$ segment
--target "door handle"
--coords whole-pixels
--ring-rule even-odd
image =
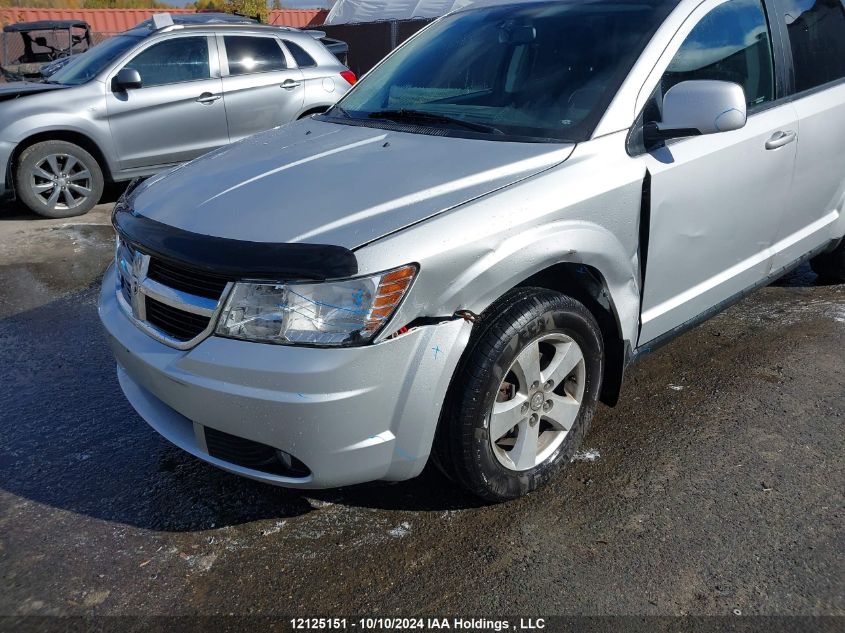
[[[214,95],[209,92],[205,92],[200,95],[195,101],[202,104],[210,104],[220,99],[222,95]]]
[[[289,79],[283,82],[280,87],[287,90],[291,90],[298,87],[302,85],[302,82]]]
[[[792,131],[778,131],[772,135],[765,145],[766,150],[773,150],[784,146],[796,140],[797,136],[796,132]]]

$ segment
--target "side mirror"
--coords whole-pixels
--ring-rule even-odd
[[[743,88],[736,83],[712,80],[691,80],[676,84],[664,95],[661,122],[646,124],[644,131],[644,140],[648,146],[660,141],[682,137],[712,134],[736,130],[745,126],[747,118],[746,101]]]
[[[118,90],[136,89],[142,87],[142,80],[139,72],[133,68],[123,67],[115,77],[113,83],[113,89]]]

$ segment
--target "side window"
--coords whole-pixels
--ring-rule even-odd
[[[151,46],[131,60],[126,66],[140,72],[143,88],[211,78],[209,60],[207,38],[203,37],[186,37],[171,39]]]
[[[224,40],[229,66],[229,74],[234,76],[255,73],[285,70],[287,66],[284,52],[276,39],[271,37],[225,36]]]
[[[801,92],[845,77],[845,4],[840,0],[785,0],[785,17],[794,66],[796,91]]]
[[[765,14],[760,0],[730,0],[709,12],[693,29],[670,64],[662,79],[660,88],[663,94],[679,82],[689,80],[719,80],[737,83],[744,88],[747,104],[750,108],[774,99],[774,81],[771,39]]]
[[[299,45],[291,41],[285,40],[285,44],[294,58],[299,68],[312,67],[317,65],[316,61]]]

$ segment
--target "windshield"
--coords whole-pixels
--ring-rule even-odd
[[[90,80],[107,67],[112,61],[137,44],[142,38],[137,36],[119,35],[107,40],[69,62],[49,78],[49,83],[56,83],[64,85],[80,85]]]
[[[536,2],[463,11],[439,20],[402,47],[360,82],[329,114],[333,121],[380,126],[401,125],[410,132],[414,127],[446,129],[450,135],[485,137],[492,140],[561,141],[577,142],[588,138],[633,63],[671,7],[662,0],[608,0],[606,1]]]

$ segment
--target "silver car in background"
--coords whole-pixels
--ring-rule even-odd
[[[179,24],[158,25],[169,20],[147,21],[98,45],[52,74],[44,83],[13,83],[0,86],[0,193],[14,193],[30,210],[47,217],[66,217],[86,213],[99,201],[105,181],[124,181],[150,175],[198,157],[221,146],[330,108],[357,79],[318,39],[322,33],[259,24],[229,16],[211,21],[209,14],[179,17]]]
[[[383,61],[328,113],[247,139],[135,187],[117,204],[113,220],[119,236],[115,264],[105,276],[99,306],[126,397],[148,423],[182,449],[231,472],[278,485],[307,488],[412,478],[432,458],[458,484],[488,500],[511,499],[536,489],[570,460],[588,429],[598,402],[615,405],[629,363],[805,260],[827,277],[845,281],[845,5],[836,0],[563,0],[463,9],[431,24]]]

